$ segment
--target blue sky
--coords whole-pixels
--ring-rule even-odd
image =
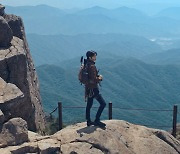
[[[32,5],[45,4],[58,7],[61,8],[74,8],[79,7],[81,8],[95,6],[93,5],[98,5],[104,7],[108,7],[113,8],[117,6],[125,5],[129,5],[134,6],[132,5],[150,4],[155,3],[153,4],[172,5],[180,4],[180,0],[168,0],[170,1],[162,0],[0,0],[1,3],[14,6],[25,5]]]
[[[155,12],[160,10],[164,8],[175,6],[180,6],[180,0],[138,0],[0,0],[0,4],[1,3],[5,5],[15,6],[26,5],[34,5],[45,4],[63,9],[76,8],[86,8],[94,6],[99,6],[107,8],[115,8],[123,6],[133,7],[134,8],[141,9],[142,11],[151,12]]]

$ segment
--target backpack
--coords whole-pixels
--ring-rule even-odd
[[[79,71],[78,78],[81,84],[86,84],[84,85],[88,84],[89,80],[88,67],[88,65],[86,61],[88,60],[84,59],[84,64],[82,64],[83,59],[83,55],[81,58],[81,67]]]

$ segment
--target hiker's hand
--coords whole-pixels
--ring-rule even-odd
[[[82,64],[81,67],[81,69],[84,68],[84,64]]]
[[[101,75],[99,75],[98,78],[101,82],[103,78],[103,76]]]

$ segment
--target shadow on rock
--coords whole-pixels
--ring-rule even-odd
[[[107,128],[105,127],[101,128],[101,127],[94,126],[90,126],[88,127],[87,127],[77,130],[77,134],[78,133],[82,135],[82,133],[90,134],[96,131],[98,127],[99,128],[104,130]]]

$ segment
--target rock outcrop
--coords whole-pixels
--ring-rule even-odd
[[[25,36],[23,23],[21,18],[15,15],[10,15],[4,14],[3,16],[5,20],[6,20],[12,31],[13,35],[14,36],[15,36],[23,40],[24,38],[25,40]]]
[[[12,39],[13,35],[12,31],[5,19],[1,16],[0,17],[0,45],[1,47],[5,47],[9,46]]]
[[[20,117],[26,121],[28,125],[28,129],[34,131],[43,131],[45,127],[44,113],[42,109],[40,93],[39,92],[39,84],[33,62],[28,45],[25,34],[25,32],[22,20],[20,17],[13,15],[9,15],[4,12],[4,6],[0,5],[0,76],[7,84],[5,85],[13,84],[18,87],[18,88],[22,93],[24,97],[17,97],[17,99],[11,100],[12,103],[7,103],[6,96],[3,96],[3,105],[0,104],[0,109],[4,114],[6,122],[11,118]],[[13,97],[13,94],[10,92],[8,97]],[[1,86],[0,90],[3,91]],[[0,100],[2,98],[0,95]]]
[[[1,115],[0,118],[0,124],[2,125],[4,121],[6,121],[11,118],[14,111],[12,110],[16,109],[15,106],[19,107],[19,102],[21,101],[24,96],[20,89],[15,85],[10,83],[6,83],[1,77],[0,79],[0,108],[1,110],[0,115]]]
[[[28,141],[28,135],[27,122],[20,118],[12,118],[14,119],[10,119],[7,123],[6,122],[3,126],[2,130],[0,134],[0,147],[4,147],[16,145],[21,144]]]
[[[14,103],[17,101],[15,100],[23,97],[23,94],[18,87],[13,84],[9,83],[6,83],[1,77],[0,79],[0,107],[2,108],[8,106],[8,104]]]
[[[162,130],[147,128],[147,127],[131,124],[125,121],[113,120],[105,121],[107,126],[104,130],[95,126],[86,127],[86,123],[77,123],[79,124],[69,126],[51,136],[43,136],[27,130],[42,131],[45,127],[44,114],[42,109],[41,100],[39,92],[39,84],[30,52],[26,39],[23,23],[21,18],[14,15],[7,15],[4,11],[5,7],[0,4],[0,154],[13,154],[38,153],[45,154],[54,153],[75,154],[79,153],[84,154],[103,154],[101,153],[110,154],[115,154],[119,153],[126,154],[176,154],[180,153],[180,142],[167,132]]]
[[[156,129],[153,129],[142,126],[132,124],[125,121],[115,120],[111,120],[109,121],[104,121],[107,125],[106,129],[102,129],[94,126],[86,127],[86,123],[79,123],[75,125],[69,126],[51,136],[41,136],[32,132],[28,133],[29,138],[29,142],[26,142],[18,146],[9,146],[0,149],[0,153],[4,153],[8,154],[13,153],[19,154],[24,153],[40,153],[42,154],[47,153],[47,154],[51,153],[78,154],[104,154],[102,153],[109,154],[120,154],[118,153],[125,154],[176,154],[180,153],[180,141],[177,140],[171,135],[168,132]]]

